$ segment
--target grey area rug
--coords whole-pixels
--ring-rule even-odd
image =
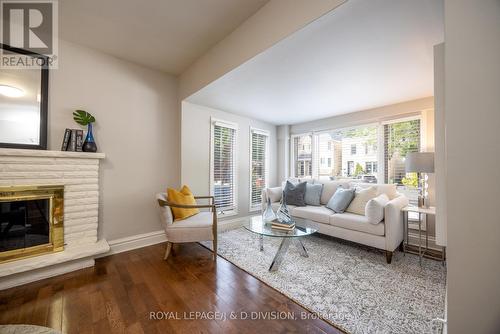
[[[387,264],[383,252],[334,239],[312,236],[302,239],[310,258],[301,257],[296,247],[292,243],[278,272],[269,272],[268,268],[278,248],[281,238],[264,237],[264,251],[260,253],[258,245],[258,236],[242,228],[219,233],[218,251],[221,256],[269,285],[336,326],[350,333],[440,333],[441,326],[432,320],[444,316],[446,270],[440,262],[424,259],[421,268],[417,256],[398,252],[394,256],[391,264]],[[206,247],[211,248],[211,243],[203,243]]]
[[[50,328],[40,326],[32,325],[22,325],[18,324],[16,325],[0,325],[0,334],[61,334],[60,332]]]

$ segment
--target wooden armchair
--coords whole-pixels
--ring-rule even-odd
[[[164,258],[166,260],[170,253],[173,243],[181,243],[205,241],[213,240],[213,257],[216,261],[217,253],[217,214],[213,196],[195,196],[195,199],[208,200],[209,204],[185,205],[168,202],[166,193],[160,193],[156,196],[160,209],[160,216],[167,238],[167,246]],[[174,223],[171,207],[186,208],[211,209],[208,211],[203,211],[186,219],[178,221]]]

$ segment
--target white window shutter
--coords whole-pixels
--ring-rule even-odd
[[[269,135],[264,131],[255,129],[251,129],[251,136],[250,140],[251,145],[250,150],[250,209],[255,209],[260,207],[262,198],[261,196],[262,190],[268,185],[268,145]]]
[[[212,123],[212,160],[211,191],[215,198],[215,203],[218,211],[222,212],[233,211],[237,209],[236,193],[237,175],[236,143],[237,135],[237,128],[229,123],[216,121]]]

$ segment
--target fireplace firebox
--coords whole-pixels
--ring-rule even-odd
[[[52,186],[22,186],[0,187],[0,263],[53,252],[62,251],[64,247],[63,217],[64,199],[64,186]]]

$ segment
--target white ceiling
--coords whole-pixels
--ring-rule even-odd
[[[345,4],[312,23],[186,99],[190,102],[266,121],[275,124],[293,124],[386,105],[433,95],[433,46],[444,41],[443,0],[349,0]]]
[[[132,0],[59,0],[59,31],[61,38],[140,64],[176,75],[181,73],[193,62],[245,21],[269,0],[150,0],[146,1]]]

